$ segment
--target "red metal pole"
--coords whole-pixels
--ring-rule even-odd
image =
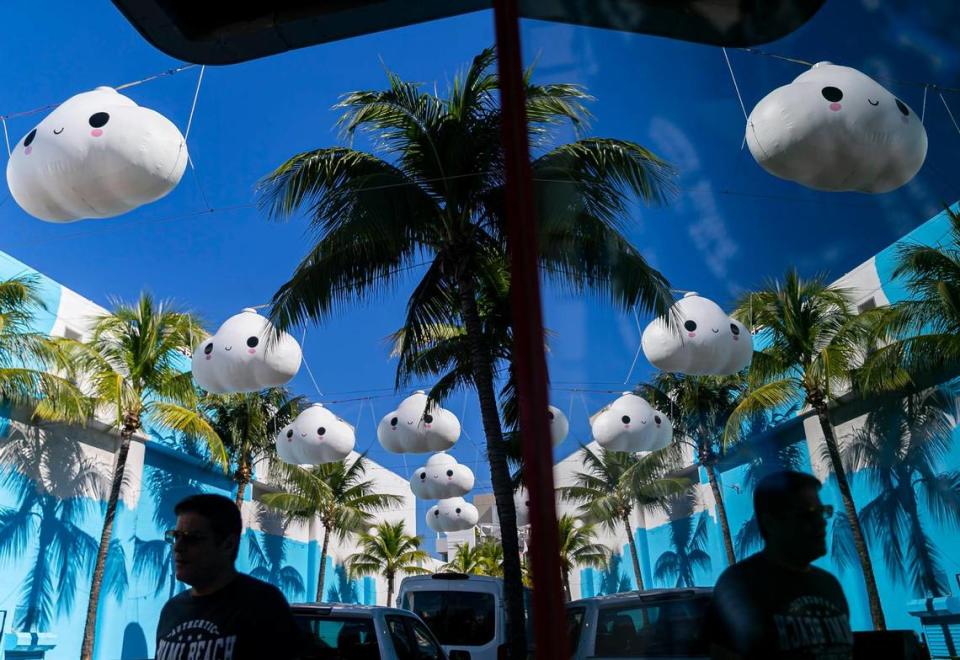
[[[505,193],[511,272],[511,296],[514,337],[514,366],[519,403],[520,432],[523,443],[524,477],[530,499],[531,539],[530,555],[533,581],[534,644],[537,658],[555,660],[569,656],[558,551],[559,542],[555,504],[552,449],[547,413],[548,401],[548,379],[545,355],[538,264],[538,238],[533,200],[533,185],[528,138],[517,0],[493,0],[502,116],[502,137],[505,161]]]

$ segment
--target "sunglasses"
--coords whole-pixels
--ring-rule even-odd
[[[193,546],[205,541],[208,537],[204,535],[172,529],[164,532],[164,540],[171,545],[181,543],[186,546]]]
[[[797,510],[795,513],[798,517],[810,520],[815,520],[820,519],[828,521],[834,516],[834,507],[831,505],[819,505]]]

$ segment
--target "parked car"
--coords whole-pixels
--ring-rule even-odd
[[[291,607],[295,618],[304,633],[302,660],[448,660],[437,639],[417,616],[409,611],[389,607],[331,604],[296,604]]]
[[[425,622],[443,646],[451,660],[497,660],[507,655],[506,619],[502,579],[458,573],[438,573],[433,575],[411,576],[404,578],[398,591],[398,606],[415,613]],[[525,601],[529,606],[529,590],[525,590]],[[533,640],[528,628],[528,639]]]
[[[572,649],[571,658],[575,660],[604,660],[613,658],[706,660],[709,656],[709,644],[706,634],[706,618],[712,596],[712,588],[692,588],[688,589],[660,589],[628,592],[573,601],[566,606],[568,633]]]

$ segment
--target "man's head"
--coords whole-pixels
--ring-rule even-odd
[[[753,494],[754,508],[761,534],[769,550],[796,564],[805,565],[826,553],[826,521],[832,512],[832,507],[826,507],[820,502],[819,493],[822,484],[812,475],[793,471],[774,472],[760,480]]]
[[[223,496],[211,494],[200,494],[188,497],[178,503],[174,510],[177,516],[176,530],[169,535],[174,543],[174,554],[177,579],[194,587],[215,583],[225,575],[231,573],[238,553],[242,524],[240,513],[234,502]]]

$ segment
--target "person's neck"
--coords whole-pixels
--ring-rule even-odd
[[[210,581],[205,583],[192,585],[191,592],[192,596],[206,596],[215,593],[229,584],[236,578],[237,574],[235,568],[231,566],[229,570],[225,571]]]
[[[809,570],[810,566],[810,562],[799,559],[779,550],[778,548],[767,545],[762,552],[763,555],[769,562],[781,567],[798,572],[803,572]]]

